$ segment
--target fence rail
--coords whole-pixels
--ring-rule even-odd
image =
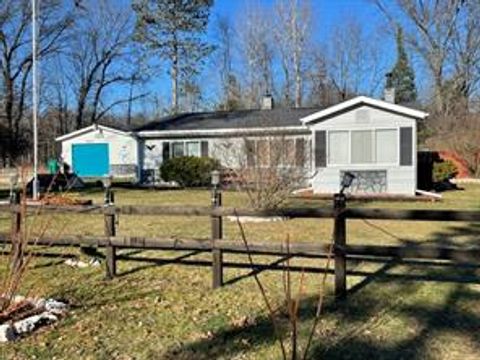
[[[71,213],[98,215],[98,214],[152,216],[162,215],[169,216],[221,216],[248,216],[257,217],[276,216],[289,219],[300,218],[334,218],[339,214],[348,219],[389,220],[434,221],[451,221],[480,222],[480,211],[466,210],[433,210],[411,209],[355,208],[346,208],[338,212],[330,208],[289,208],[266,210],[258,210],[245,208],[223,207],[214,208],[205,206],[148,206],[114,205],[103,206],[99,205],[77,206],[52,206],[48,205],[42,206],[26,206],[29,213],[41,212],[42,213],[73,214]],[[2,204],[0,208],[0,212],[21,212],[21,206]]]
[[[115,205],[113,192],[107,189],[104,205],[76,206],[27,206],[27,215],[33,213],[49,213],[73,215],[78,214],[103,215],[105,226],[103,236],[91,236],[67,235],[56,238],[29,239],[29,244],[44,246],[97,246],[106,248],[106,270],[107,278],[116,277],[117,249],[130,248],[161,250],[176,250],[207,251],[212,253],[212,282],[214,289],[223,285],[223,253],[248,253],[271,255],[303,257],[321,257],[332,256],[334,260],[335,295],[341,299],[346,296],[347,259],[354,257],[366,257],[412,259],[447,260],[461,263],[480,264],[480,247],[462,247],[407,243],[399,246],[351,245],[347,244],[347,220],[356,219],[415,221],[447,221],[480,222],[480,211],[378,209],[346,208],[345,197],[340,194],[334,197],[334,206],[330,208],[289,208],[263,211],[241,208],[222,207],[221,192],[214,190],[211,206],[145,206]],[[316,218],[333,219],[334,223],[333,242],[300,242],[290,243],[288,248],[282,243],[255,241],[248,241],[248,249],[242,241],[227,240],[223,238],[223,219],[227,216],[277,216],[290,219],[299,218]],[[207,239],[184,239],[169,237],[130,237],[118,235],[116,217],[121,215],[155,216],[194,216],[209,217],[211,222],[211,237]],[[12,242],[14,254],[21,254],[20,244],[15,244],[13,239],[20,238],[14,234],[21,231],[22,216],[24,211],[18,201],[9,205],[0,205],[0,212],[9,212],[12,218],[12,234],[0,234],[0,242]]]

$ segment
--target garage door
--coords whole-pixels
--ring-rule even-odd
[[[95,144],[74,144],[72,148],[73,171],[79,176],[88,177],[96,177],[107,176],[109,173],[109,148],[107,143],[97,143]]]

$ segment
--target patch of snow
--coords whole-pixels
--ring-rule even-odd
[[[34,315],[21,320],[15,322],[13,326],[16,334],[20,335],[29,333],[33,331],[39,327],[43,325],[47,325],[52,323],[58,321],[58,317],[55,315],[47,311],[46,311],[38,315]]]
[[[10,342],[11,341],[15,340],[17,336],[13,327],[9,324],[3,324],[5,325],[0,325],[0,343]]]
[[[47,312],[54,314],[61,315],[65,313],[68,309],[68,305],[64,303],[53,299],[49,299],[45,301],[45,303],[44,307]]]
[[[65,315],[68,310],[68,305],[62,302],[52,299],[26,299],[20,296],[16,296],[16,298],[22,299],[31,303],[34,307],[40,311],[40,314],[33,315],[17,321],[12,324],[0,324],[0,343],[8,342],[16,340],[20,336],[30,333],[42,326],[57,322],[61,316]]]
[[[77,268],[81,268],[96,267],[100,266],[101,264],[100,260],[96,258],[92,258],[87,262],[81,261],[83,260],[73,259],[68,259],[63,263],[66,265]]]

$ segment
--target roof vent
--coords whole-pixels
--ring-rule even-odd
[[[263,96],[261,109],[264,110],[269,110],[273,109],[274,105],[274,100],[272,95],[268,93]]]

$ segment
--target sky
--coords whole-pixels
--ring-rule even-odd
[[[312,28],[313,40],[326,46],[331,38],[333,29],[340,24],[344,23],[346,19],[355,19],[368,31],[378,27],[378,24],[383,22],[383,18],[377,8],[368,0],[310,0],[312,8]],[[220,17],[228,17],[235,24],[236,19],[242,16],[245,8],[270,7],[274,4],[276,0],[215,0],[211,13],[207,38],[212,41],[215,39],[215,22]],[[156,95],[163,106],[168,106],[170,97],[170,82],[166,70],[151,78],[149,82],[136,91],[143,92],[147,91]],[[214,66],[206,66],[200,81],[208,104],[215,96],[214,90],[218,81]],[[394,49],[394,40],[389,30],[385,29],[386,37],[392,48],[386,52],[388,61],[393,65],[396,55]],[[134,112],[144,112],[154,109],[147,109],[145,104],[149,102],[145,100],[143,104],[137,103],[134,107]],[[120,6],[131,6],[131,0],[116,0]],[[113,97],[128,90],[118,86]],[[118,106],[115,113],[121,113],[126,110]]]
[[[311,0],[312,9],[313,35],[313,39],[325,44],[328,43],[328,39],[331,35],[333,28],[339,24],[347,18],[353,18],[359,21],[368,30],[377,25],[382,19],[381,15],[374,5],[367,0]],[[242,15],[242,11],[247,7],[268,7],[275,3],[275,0],[215,0],[210,19],[208,37],[212,40],[214,37],[215,20],[219,17],[229,17],[235,24],[235,19]],[[160,95],[164,103],[168,104],[170,93],[170,85],[168,77],[164,74],[159,76],[149,84],[149,89]],[[207,69],[204,73],[204,77],[211,78],[211,71]],[[392,51],[392,64],[396,53]],[[209,92],[207,87],[207,98]]]

